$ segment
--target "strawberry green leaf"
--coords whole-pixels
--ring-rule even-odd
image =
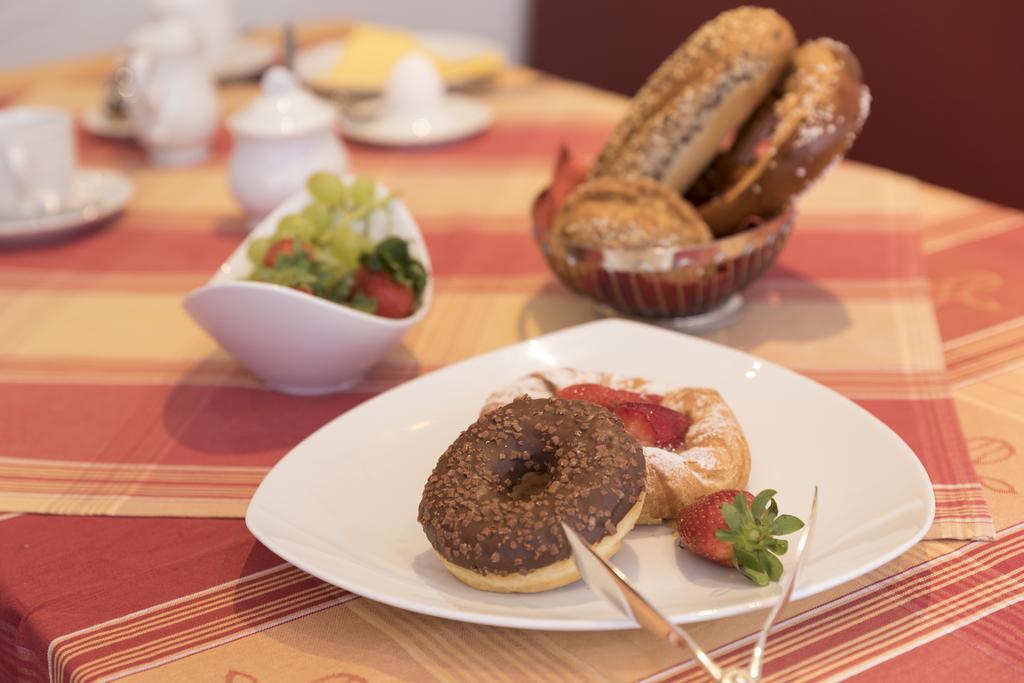
[[[788,541],[781,539],[769,538],[765,540],[764,544],[767,549],[779,556],[785,555],[788,550]]]
[[[769,577],[765,572],[758,570],[751,569],[743,566],[740,570],[747,578],[759,586],[767,586],[769,583]]]
[[[424,266],[418,260],[412,260],[407,269],[407,273],[411,281],[414,292],[418,295],[425,288],[427,276]]]
[[[785,535],[796,531],[804,527],[804,523],[794,516],[784,514],[775,519],[770,529],[771,535]]]
[[[427,276],[426,270],[422,264],[410,255],[407,241],[397,237],[388,237],[377,244],[374,250],[361,256],[361,263],[369,270],[375,272],[385,271],[389,273],[394,281],[399,284],[410,287],[417,297],[425,287]]]
[[[760,523],[769,503],[778,492],[771,489],[765,489],[756,495],[751,505],[751,511],[754,519]]]
[[[740,532],[728,530],[720,529],[715,532],[715,537],[719,540],[731,543],[735,543],[741,540],[742,536]]]
[[[370,271],[377,272],[385,270],[385,265],[378,252],[375,250],[370,252],[363,254],[360,260],[362,264]]]
[[[344,277],[340,278],[328,291],[328,298],[339,303],[345,302],[351,295],[354,284],[354,277],[352,273],[347,273]]]
[[[750,551],[741,547],[734,547],[734,561],[737,566],[762,571],[762,564],[756,553]]]
[[[376,312],[378,305],[377,300],[366,295],[362,292],[357,291],[348,303],[350,307],[372,314]]]
[[[395,273],[403,271],[410,261],[407,244],[404,240],[395,237],[391,237],[382,241],[378,244],[376,249],[381,259],[386,265],[391,272]]]
[[[743,526],[744,522],[742,514],[733,504],[727,503],[722,504],[722,514],[730,529],[738,532]]]
[[[391,275],[392,279],[398,284],[403,285],[407,287],[412,288],[412,282],[410,278],[403,272],[396,272]]]
[[[765,569],[769,579],[774,582],[779,580],[783,572],[783,566],[777,557],[767,550],[759,550],[757,553],[762,565]]]
[[[733,504],[743,517],[744,522],[753,522],[753,518],[750,513],[747,503],[746,495],[742,492],[738,492],[734,500]]]

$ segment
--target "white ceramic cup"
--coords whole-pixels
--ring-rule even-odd
[[[76,163],[76,152],[70,113],[60,109],[38,106],[19,106],[0,109],[0,219],[22,218],[55,213],[65,207],[70,197],[72,181]]]
[[[194,25],[201,38],[205,60],[210,69],[215,70],[224,63],[237,37],[237,26],[234,0],[151,0],[152,11],[159,17],[178,16],[186,19]]]

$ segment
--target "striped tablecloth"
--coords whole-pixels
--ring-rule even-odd
[[[424,229],[436,271],[437,300],[427,319],[353,392],[320,398],[294,398],[268,392],[190,323],[179,305],[183,293],[203,282],[238,242],[244,229],[228,192],[224,169],[230,142],[222,135],[212,160],[194,169],[149,168],[137,147],[80,136],[82,162],[126,170],[139,189],[126,214],[91,235],[53,246],[0,253],[0,512],[0,592],[0,680],[108,680],[112,678],[233,681],[490,680],[690,680],[699,674],[681,653],[638,632],[580,633],[526,632],[469,625],[406,613],[324,584],[283,562],[253,540],[240,520],[248,497],[270,465],[311,430],[368,397],[418,374],[498,346],[593,318],[592,307],[556,285],[530,241],[525,208],[545,180],[558,144],[594,153],[623,109],[621,98],[526,71],[511,71],[486,95],[497,111],[497,125],[482,138],[439,149],[403,152],[351,147],[356,168],[400,189]],[[777,267],[751,290],[739,322],[708,337],[769,358],[831,385],[892,425],[918,453],[935,483],[938,512],[930,540],[864,577],[791,606],[769,649],[767,672],[781,681],[845,676],[1019,679],[1023,675],[1024,507],[1016,493],[1024,478],[1015,447],[1024,440],[1021,387],[1024,298],[1017,296],[1024,217],[872,167],[847,163],[804,198],[793,238]],[[107,60],[97,59],[0,75],[0,102],[49,103],[81,110],[95,103]],[[760,614],[705,623],[692,629],[700,641],[723,655],[746,652]],[[229,111],[252,97],[252,85],[235,85],[222,92]]]

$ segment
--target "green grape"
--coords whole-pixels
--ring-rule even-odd
[[[248,257],[253,264],[261,264],[266,254],[275,239],[271,237],[253,239],[248,246]]]
[[[353,239],[352,241],[360,255],[372,251],[375,245],[371,239],[360,233],[353,232]]]
[[[330,244],[331,252],[341,266],[349,270],[353,270],[358,267],[360,258],[363,253],[372,250],[373,246],[372,242],[364,236],[356,233],[344,226],[339,226],[330,231]]]
[[[308,219],[301,215],[295,214],[290,214],[283,217],[278,224],[277,233],[277,237],[296,236],[303,240],[308,241],[312,239],[316,232],[314,225]]]
[[[344,243],[337,242],[332,243],[332,253],[340,267],[346,272],[354,271],[359,266],[359,254]]]
[[[307,188],[316,200],[330,206],[341,204],[346,194],[346,187],[336,175],[328,172],[321,171],[313,174],[309,179],[307,183]]]
[[[330,212],[327,206],[319,202],[313,202],[302,210],[301,215],[303,217],[313,225],[315,231],[319,233],[326,229],[330,222]]]
[[[371,204],[375,198],[376,194],[376,186],[373,180],[364,176],[360,176],[355,179],[350,189],[353,202],[357,206],[361,206]]]

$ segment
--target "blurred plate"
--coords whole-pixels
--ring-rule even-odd
[[[486,64],[483,68],[471,71],[456,79],[448,79],[445,84],[450,88],[464,87],[491,77],[498,73],[506,61],[503,48],[496,42],[475,35],[439,32],[414,32],[413,35],[423,47],[442,58],[452,60],[469,59],[487,54],[497,54],[501,59]],[[327,75],[338,62],[345,48],[345,39],[333,39],[298,51],[295,58],[295,72],[305,84],[323,93],[335,96],[370,95],[381,94],[387,79],[366,88],[350,88],[332,82]]]
[[[478,135],[489,128],[494,118],[491,108],[475,97],[459,94],[446,94],[439,111],[433,117],[412,119],[397,116],[379,115],[381,108],[381,99],[364,100],[348,107],[341,120],[342,131],[346,138],[356,141],[380,146],[401,147],[429,146],[457,141]]]
[[[133,182],[125,175],[117,171],[96,168],[80,167],[74,173],[72,180],[71,197],[67,205],[55,213],[35,217],[11,219],[0,219],[0,244],[6,245],[27,243],[63,237],[88,228],[94,224],[117,213],[127,205],[134,193]]]
[[[424,484],[443,450],[476,418],[487,395],[540,368],[565,366],[642,377],[671,386],[706,386],[718,389],[733,408],[748,438],[753,458],[749,489],[777,488],[781,510],[803,517],[808,511],[814,485],[820,486],[819,519],[794,596],[797,600],[845,583],[897,557],[923,537],[933,521],[934,499],[930,481],[915,454],[894,432],[862,408],[829,389],[787,369],[724,346],[640,323],[609,320],[585,324],[510,346],[427,374],[367,401],[324,426],[286,455],[265,478],[252,499],[245,521],[254,535],[275,553],[317,577],[374,600],[421,613],[476,623],[531,629],[586,630],[633,628],[634,624],[580,582],[551,591],[534,594],[498,594],[475,590],[458,581],[439,563],[417,521],[417,510]],[[716,566],[679,549],[668,526],[634,528],[612,560],[636,587],[675,622],[697,622],[751,611],[771,605],[778,597],[779,585],[759,589],[734,571]]]
[[[93,108],[84,112],[81,117],[81,124],[86,131],[95,136],[105,138],[119,140],[130,140],[134,138],[134,129],[131,122],[127,117],[115,118],[110,116],[100,108]]]
[[[252,38],[243,37],[236,40],[216,69],[217,79],[221,81],[233,81],[257,77],[274,62],[277,52],[275,46],[268,42]]]

